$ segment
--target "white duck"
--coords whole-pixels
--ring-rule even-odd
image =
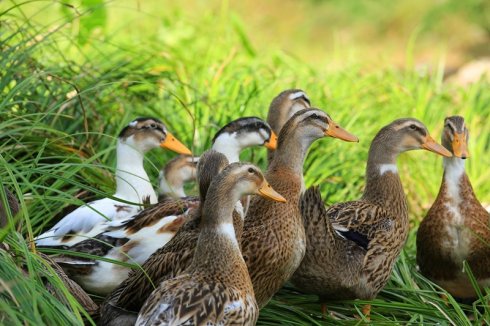
[[[149,203],[157,203],[157,197],[143,165],[144,154],[153,148],[162,147],[184,154],[191,154],[190,150],[167,131],[166,127],[160,120],[153,118],[137,118],[126,126],[118,136],[117,145],[116,191],[112,198],[105,198],[83,205],[64,217],[48,231],[38,236],[35,241],[38,246],[71,246],[100,233],[101,222],[122,220],[134,215],[139,211],[144,200],[149,197]]]

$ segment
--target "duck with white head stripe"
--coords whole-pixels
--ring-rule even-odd
[[[444,158],[444,172],[438,196],[426,216],[421,223],[417,235],[417,262],[423,274],[457,298],[468,300],[473,300],[477,298],[477,293],[463,267],[463,261],[467,262],[480,288],[490,287],[490,214],[481,204],[476,197],[469,179],[465,171],[465,163],[469,156],[468,147],[469,133],[462,116],[452,116],[445,119],[442,141],[443,146],[453,153],[453,157]]]
[[[139,211],[144,200],[148,198],[150,203],[157,203],[157,197],[147,174],[143,166],[143,161],[145,153],[154,148],[163,147],[184,154],[191,154],[190,150],[167,131],[166,127],[160,120],[153,118],[138,118],[131,122],[120,132],[117,141],[116,191],[114,197],[135,204],[127,204],[111,198],[105,198],[92,202],[80,207],[66,216],[48,231],[38,236],[35,241],[38,246],[70,246],[97,234],[101,231],[98,227],[102,222],[122,220],[132,216]]]

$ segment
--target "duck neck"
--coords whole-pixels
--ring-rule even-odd
[[[142,203],[145,198],[149,195],[151,203],[157,203],[157,197],[152,185],[146,172],[144,169],[143,162],[144,154],[118,139],[117,148],[116,184],[116,192],[114,196],[123,199],[134,202]]]
[[[237,274],[237,264],[245,264],[242,257],[234,228],[232,215],[236,203],[240,197],[236,195],[236,191],[234,191],[225,185],[219,189],[219,193],[210,188],[207,193],[205,202],[202,208],[202,218],[200,227],[201,231],[198,240],[193,262],[194,270],[198,270],[206,274],[211,277],[232,273]]]
[[[403,223],[408,223],[408,208],[405,194],[398,172],[396,161],[399,153],[394,146],[388,146],[382,143],[378,142],[374,139],[370,149],[366,171],[366,185],[362,199],[379,205],[392,212],[395,216],[400,218]]]
[[[440,192],[444,193],[447,198],[444,199],[450,201],[457,206],[463,201],[468,201],[476,198],[470,182],[465,171],[465,160],[455,157],[448,158],[444,157],[443,161],[444,169],[443,181],[441,187]]]
[[[212,146],[212,149],[225,155],[227,158],[230,164],[235,162],[239,162],[239,155],[242,149],[243,149],[234,135],[227,134],[223,134],[216,138]]]
[[[296,135],[292,135],[292,137],[285,135],[285,137],[281,137],[277,148],[268,170],[271,171],[279,169],[284,170],[288,170],[301,178],[302,184],[304,184],[303,175],[303,167],[307,152],[311,144],[317,139],[302,137],[297,137]]]

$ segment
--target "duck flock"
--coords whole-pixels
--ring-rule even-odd
[[[408,236],[409,222],[408,206],[396,163],[398,155],[409,150],[423,149],[444,156],[444,171],[439,194],[420,226],[417,235],[417,264],[424,275],[456,297],[465,300],[475,299],[476,291],[462,266],[466,260],[481,289],[490,285],[490,215],[477,200],[465,170],[465,161],[469,156],[467,146],[469,136],[463,117],[452,116],[445,119],[441,145],[434,140],[422,122],[412,118],[398,119],[380,129],[372,141],[367,159],[365,188],[362,196],[357,200],[325,206],[318,187],[304,188],[303,165],[312,142],[328,137],[355,143],[358,138],[335,123],[327,113],[311,106],[307,94],[298,88],[281,92],[271,103],[266,121],[256,117],[240,118],[229,123],[216,133],[209,150],[197,157],[156,118],[136,118],[119,133],[117,146],[116,190],[114,196],[88,203],[62,218],[58,223],[34,239],[37,247],[64,248],[64,254],[50,257],[69,278],[79,284],[85,291],[105,297],[97,312],[98,325],[255,325],[261,309],[286,282],[291,282],[298,291],[318,295],[321,302],[342,299],[372,300],[384,287]],[[144,153],[159,146],[180,153],[164,167],[159,175],[160,197],[155,191],[143,166]],[[239,161],[240,151],[253,146],[265,146],[268,151],[268,168],[264,173],[255,165]],[[197,181],[199,196],[186,196],[184,184]],[[361,312],[369,319],[371,307],[366,304]],[[8,192],[10,207],[14,212],[15,202]]]

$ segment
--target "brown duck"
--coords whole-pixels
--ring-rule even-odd
[[[202,204],[205,200],[207,191],[212,180],[217,175],[228,165],[228,160],[225,155],[213,150],[210,150],[201,155],[197,170],[200,198],[200,207],[185,224],[179,229],[174,237],[164,246],[158,250],[143,264],[141,269],[134,270],[125,281],[112,292],[101,307],[101,325],[134,325],[138,312],[153,290],[155,285],[182,274],[192,261],[200,231],[199,227],[201,220]],[[233,221],[237,239],[240,240],[243,227],[243,217],[236,210],[233,214]]]
[[[463,267],[463,261],[467,262],[473,274],[481,288],[490,286],[490,215],[481,204],[476,197],[469,179],[465,171],[465,159],[469,158],[467,146],[469,136],[463,117],[459,116],[446,117],[442,138],[442,144],[455,155],[450,158],[444,158],[444,173],[439,193],[436,200],[420,225],[417,235],[417,260],[421,273],[456,297],[463,299],[475,299],[477,295]]]
[[[214,178],[207,192],[203,207],[199,236],[193,260],[185,273],[161,283],[144,304],[139,314],[136,325],[237,325],[255,325],[258,315],[258,307],[254,297],[253,287],[235,235],[232,214],[239,199],[244,195],[255,194],[280,202],[285,202],[284,198],[269,185],[258,168],[251,164],[243,163],[232,163]]]
[[[281,130],[276,152],[265,175],[270,184],[287,199],[287,204],[280,204],[255,197],[252,201],[244,223],[244,230],[242,238],[242,252],[250,274],[259,308],[265,306],[270,299],[284,284],[292,275],[299,265],[305,253],[305,233],[301,215],[298,204],[301,193],[304,188],[303,173],[303,163],[310,145],[317,139],[327,136],[335,137],[347,141],[357,141],[357,138],[335,124],[326,113],[318,109],[303,109],[292,116]]]
[[[447,156],[452,156],[449,152],[431,138],[427,129],[420,121],[408,118],[396,120],[380,130],[371,143],[366,170],[366,187],[360,200],[336,204],[326,209],[317,188],[309,188],[300,202],[307,236],[307,248],[305,257],[292,279],[293,284],[302,291],[319,295],[321,300],[352,299],[358,298],[366,300],[373,299],[384,286],[390,276],[393,265],[405,242],[408,232],[408,210],[405,195],[397,169],[396,160],[399,154],[408,150],[425,149]],[[371,307],[367,305],[363,312],[368,315]]]

